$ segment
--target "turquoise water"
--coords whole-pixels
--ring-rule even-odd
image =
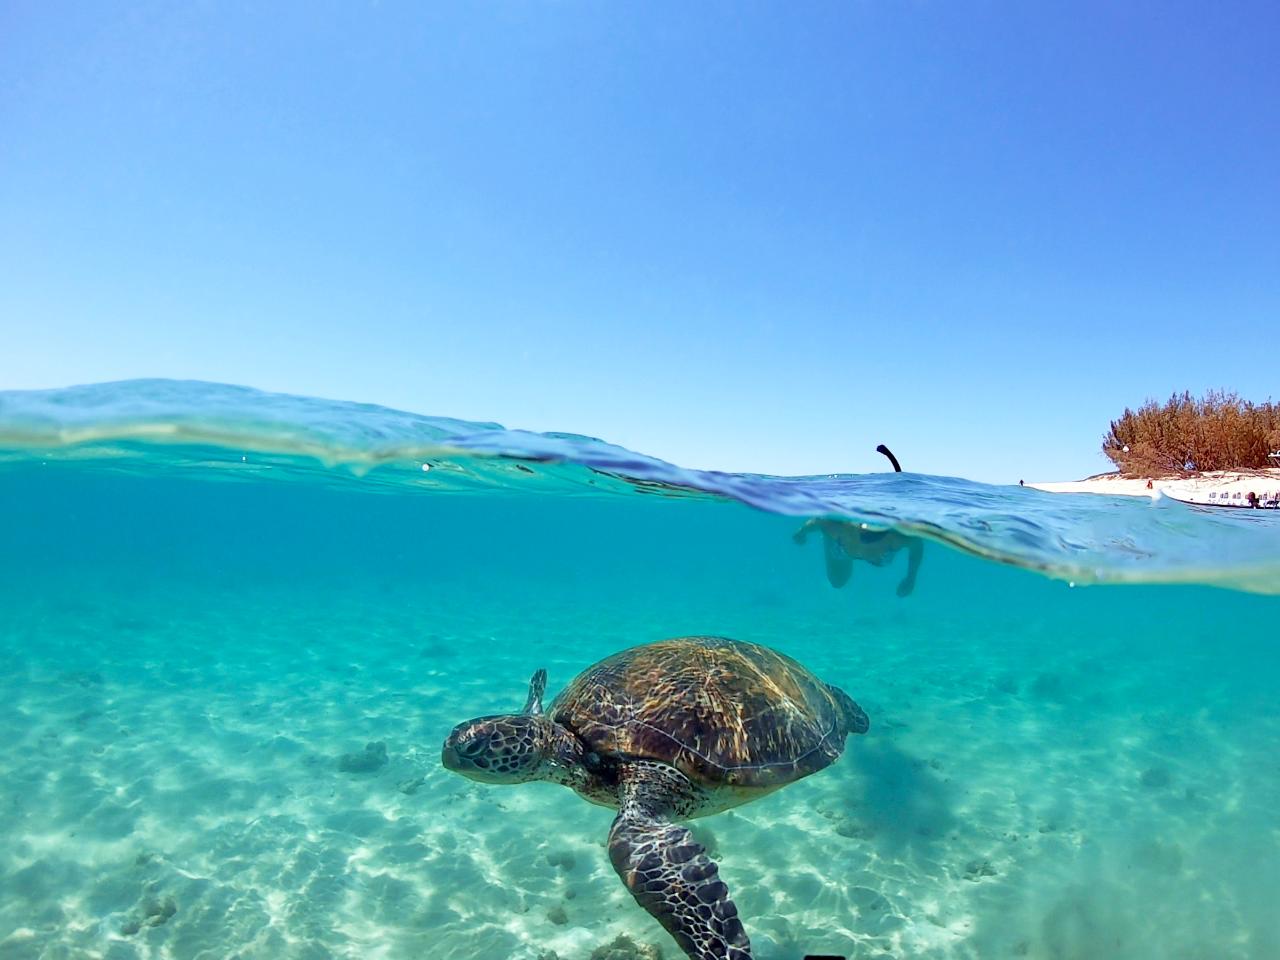
[[[551,695],[596,659],[634,644],[678,635],[719,634],[771,645],[851,693],[872,719],[832,768],[692,827],[719,861],[759,960],[823,953],[862,958],[1280,958],[1280,788],[1276,572],[1280,527],[1268,517],[1219,516],[1160,501],[1052,494],[918,475],[784,479],[691,473],[583,437],[522,435],[495,427],[199,384],[151,382],[0,396],[0,490],[6,507],[0,564],[0,957],[587,959],[621,935],[637,946],[611,955],[680,957],[675,944],[620,884],[602,847],[614,814],[552,784],[482,785],[440,767],[440,743],[453,725],[473,715],[520,710],[531,672],[545,666]],[[916,589],[899,598],[905,556],[882,568],[858,562],[845,588],[827,583],[821,543],[791,540],[806,516],[841,515],[926,538]]]

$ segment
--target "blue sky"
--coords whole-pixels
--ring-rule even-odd
[[[1272,3],[913,3],[73,4],[10,2],[0,6],[0,388],[43,387],[144,376],[190,377],[379,403],[430,413],[596,435],[686,466],[785,473],[884,470],[874,444],[887,441],[909,469],[999,482],[1071,478],[1107,469],[1097,447],[1111,417],[1150,396],[1225,387],[1257,400],[1273,397],[1280,316],[1280,9]]]

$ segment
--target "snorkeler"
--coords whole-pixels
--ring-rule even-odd
[[[861,560],[877,567],[888,566],[902,548],[908,549],[908,571],[896,590],[898,597],[905,597],[912,593],[923,554],[922,540],[890,530],[873,530],[862,524],[843,520],[811,519],[795,532],[792,539],[798,544],[803,545],[812,531],[822,532],[827,577],[833,588],[843,587],[851,577],[854,560]],[[897,473],[902,471],[896,457],[882,443],[876,450],[889,458]]]
[[[923,544],[919,539],[888,530],[874,530],[849,521],[822,519],[810,519],[793,536],[795,543],[803,545],[812,531],[821,531],[823,538],[827,577],[832,586],[838,588],[844,586],[850,578],[854,560],[861,560],[878,567],[888,566],[904,546],[908,551],[908,571],[896,590],[898,596],[905,597],[913,591],[923,552]]]

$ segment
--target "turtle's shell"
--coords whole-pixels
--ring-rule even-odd
[[[823,683],[793,659],[761,646],[717,637],[688,637],[635,646],[601,661],[577,676],[549,707],[549,718],[573,731],[601,760],[648,759],[669,763],[703,787],[777,788],[825,767],[841,754],[850,725],[850,707],[860,715],[865,730],[865,716],[844,693]]]

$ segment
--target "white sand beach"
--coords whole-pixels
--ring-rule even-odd
[[[1261,497],[1280,490],[1280,468],[1249,471],[1227,471],[1209,472],[1192,476],[1142,477],[1138,478],[1124,477],[1117,474],[1106,474],[1075,481],[1033,482],[1026,485],[1043,491],[1057,493],[1088,493],[1109,495],[1154,497],[1162,494],[1196,502],[1207,502],[1209,493],[1216,493],[1219,499],[1224,493],[1231,497],[1238,493],[1244,499],[1250,491]]]

